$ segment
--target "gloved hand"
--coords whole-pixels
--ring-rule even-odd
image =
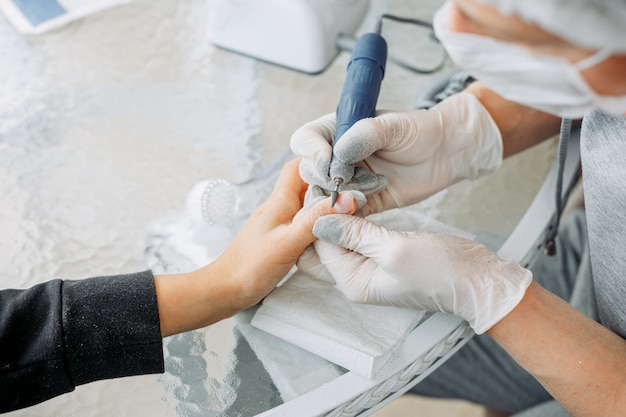
[[[363,160],[362,165],[371,171],[387,178],[389,184],[381,193],[369,195],[367,204],[363,209],[363,215],[416,203],[463,179],[473,179],[492,171],[500,166],[502,159],[502,138],[497,126],[487,111],[474,95],[462,92],[454,95],[428,110],[419,110],[402,113],[386,112],[372,118],[363,119],[354,124],[343,136],[335,148],[335,156],[345,163],[356,163]],[[306,182],[327,189],[332,182],[328,175],[332,151],[331,145],[335,130],[335,114],[330,114],[304,125],[292,135],[291,144],[292,151],[303,158],[299,173]]]
[[[346,297],[354,302],[405,307],[453,314],[467,320],[477,334],[484,333],[505,316],[520,302],[532,280],[532,273],[511,260],[503,260],[483,245],[461,237],[423,232],[393,232],[364,219],[348,215],[330,215],[317,220],[312,233],[321,240],[315,242],[315,250],[325,268],[314,269],[309,265],[318,278],[335,281],[335,285]]]
[[[313,244],[309,244],[297,260],[297,265],[298,269],[309,274],[315,278],[324,280],[330,283],[334,283],[334,280],[330,276],[321,261],[317,253]],[[304,206],[302,210],[295,215],[294,220],[302,214],[309,212],[311,208],[321,201],[328,198],[326,194],[322,188],[313,184],[307,188],[304,200]],[[351,190],[346,193],[351,194],[357,206],[356,215],[360,215],[360,210],[366,203],[366,197],[361,191],[355,190]]]

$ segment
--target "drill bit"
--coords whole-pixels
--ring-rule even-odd
[[[342,183],[344,181],[340,178],[336,178],[334,179],[335,183],[335,187],[333,191],[331,193],[331,208],[332,206],[333,208],[336,203],[338,196],[339,187]]]

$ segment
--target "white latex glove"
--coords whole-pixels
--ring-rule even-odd
[[[511,260],[503,260],[483,245],[460,237],[424,232],[393,232],[364,219],[347,215],[330,215],[317,220],[312,233],[321,240],[315,242],[315,250],[325,268],[315,270],[319,278],[327,280],[334,279],[336,287],[349,299],[354,302],[405,307],[453,314],[467,320],[477,334],[484,333],[505,316],[520,302],[532,280],[532,273]]]
[[[430,109],[399,113],[392,112],[382,113],[373,118],[362,119],[346,132],[335,147],[335,156],[345,163],[359,163],[371,171],[387,178],[389,184],[382,192],[368,196],[368,203],[363,209],[363,215],[416,203],[463,179],[473,179],[492,171],[500,166],[502,159],[502,138],[497,126],[487,111],[475,96],[469,93],[457,93]],[[292,151],[303,158],[300,167],[300,174],[307,183],[317,185],[327,190],[333,185],[328,173],[332,152],[331,145],[335,130],[335,114],[330,114],[304,125],[292,135],[291,144]]]
[[[297,262],[298,269],[308,273],[312,276],[318,279],[324,280],[334,285],[334,281],[321,262],[313,244],[310,244],[303,252],[300,256]],[[303,213],[307,213],[309,209],[320,201],[328,198],[323,189],[315,185],[311,185],[307,190],[305,196],[303,209],[294,216],[297,217]],[[357,204],[357,211],[354,215],[360,215],[361,209],[366,203],[366,197],[361,191],[351,190],[339,194],[349,193]]]

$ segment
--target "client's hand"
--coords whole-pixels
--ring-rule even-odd
[[[321,240],[315,242],[316,252],[325,268],[324,272],[316,270],[320,278],[335,281],[336,286],[351,300],[356,302],[405,307],[454,314],[466,320],[477,333],[483,333],[504,317],[520,302],[532,280],[532,273],[512,261],[503,260],[484,246],[473,241],[458,237],[424,232],[393,232],[358,217],[341,215],[319,218],[312,232]]]
[[[330,207],[330,199],[326,198],[318,202],[308,209],[301,212],[304,196],[308,186],[298,175],[298,161],[292,161],[286,165],[269,199],[253,213],[224,253],[215,263],[224,268],[231,284],[237,289],[239,300],[238,309],[254,305],[267,295],[290,270],[302,252],[316,239],[312,232],[315,221],[323,215],[338,213],[355,213],[357,206],[355,200],[350,193],[341,193],[334,207]]]
[[[338,213],[355,213],[357,206],[351,194],[341,193],[334,208],[330,206],[330,199],[321,200],[306,210],[302,210],[304,196],[308,186],[298,175],[299,159],[286,164],[269,199],[256,209],[224,252],[212,263],[198,270],[185,274],[156,276],[155,281],[162,332],[164,336],[205,326],[230,316],[257,303],[270,292],[289,271],[305,248],[315,240],[312,231],[315,221],[323,215]]]

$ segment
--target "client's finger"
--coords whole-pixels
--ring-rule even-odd
[[[303,250],[311,243],[315,240],[312,231],[314,224],[318,218],[331,214],[353,214],[357,209],[357,202],[351,193],[347,192],[341,192],[334,207],[330,206],[330,197],[320,201],[294,218],[293,222],[288,229],[292,243]]]

